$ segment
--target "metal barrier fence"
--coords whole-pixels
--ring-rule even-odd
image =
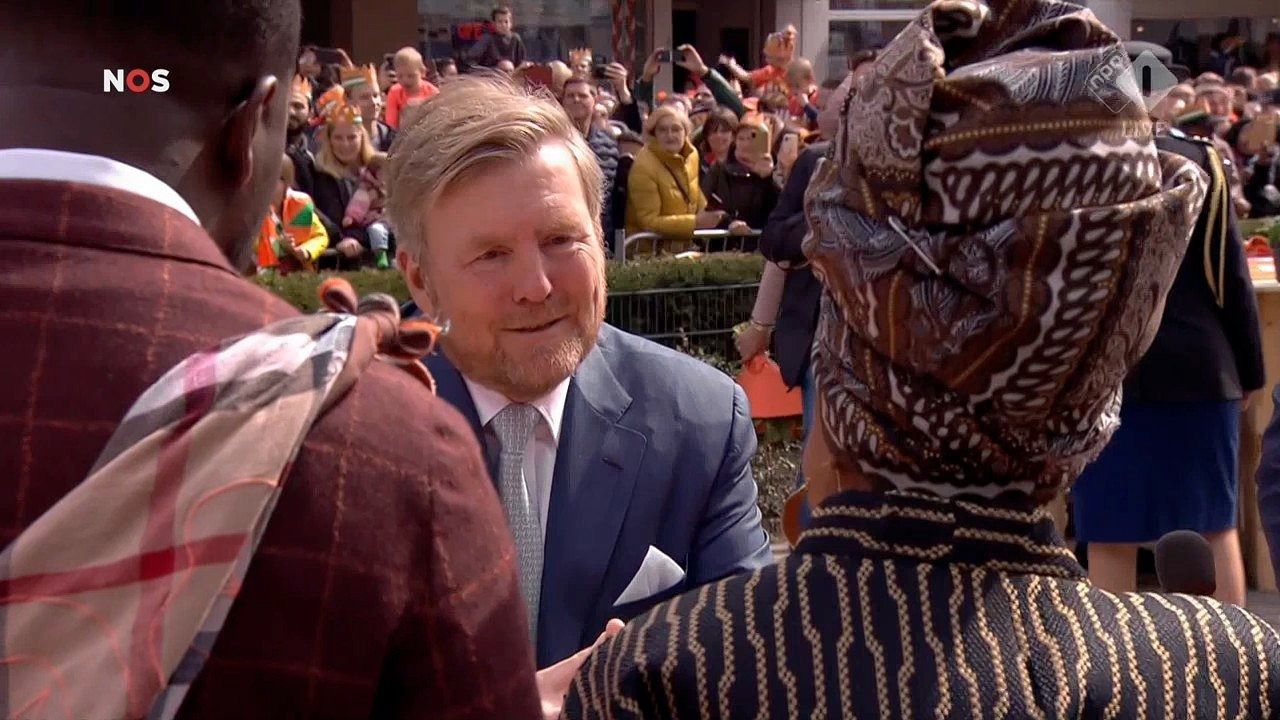
[[[693,238],[694,242],[691,250],[706,252],[736,251],[756,252],[761,231],[753,229],[746,235],[734,235],[725,230],[695,230]],[[629,258],[658,256],[662,251],[663,235],[651,232],[640,232],[624,238],[615,249],[614,259],[618,262],[626,262]]]
[[[624,330],[671,347],[695,354],[713,354],[728,358],[735,356],[733,326],[749,320],[759,283],[733,285],[684,288],[666,288],[610,293],[607,300],[606,318],[609,323]]]

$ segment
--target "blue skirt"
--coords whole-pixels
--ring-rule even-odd
[[[1186,529],[1204,533],[1224,531],[1236,527],[1240,406],[1239,400],[1190,403],[1154,403],[1125,400],[1121,408],[1121,425],[1097,461],[1085,469],[1072,490],[1076,539],[1085,542],[1142,543],[1155,541],[1170,531]]]

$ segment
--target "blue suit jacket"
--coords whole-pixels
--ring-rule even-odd
[[[537,667],[546,667],[591,644],[611,617],[631,618],[660,601],[711,581],[771,564],[769,540],[762,527],[750,462],[756,450],[756,438],[746,398],[740,387],[724,374],[687,356],[605,325],[595,348],[582,363],[570,383],[558,447],[547,523],[537,648]],[[646,600],[620,607],[613,605],[640,568],[651,544],[671,558],[687,573],[681,585]],[[438,394],[464,414],[485,446],[476,409],[461,376],[441,352],[425,359],[438,384]],[[494,448],[485,448],[492,476],[497,459]]]

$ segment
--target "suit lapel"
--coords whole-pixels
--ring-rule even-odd
[[[431,355],[424,358],[424,362],[437,383],[437,396],[446,401],[462,414],[474,432],[489,472],[491,482],[497,488],[497,477],[498,465],[497,448],[491,448],[486,441],[485,434],[479,420],[477,409],[460,373],[449,361],[441,351],[437,350]]]
[[[598,346],[583,362],[570,385],[557,454],[546,535],[537,651],[538,667],[545,667],[583,648],[592,638],[583,637],[599,603],[607,570],[631,500],[647,441],[643,434],[619,424],[632,399],[616,379]],[[607,328],[602,331],[601,342],[607,342]]]

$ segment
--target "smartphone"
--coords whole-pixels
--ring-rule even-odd
[[[608,56],[604,55],[593,55],[592,74],[593,79],[600,81],[604,81],[608,79],[606,69],[610,62]]]
[[[671,51],[667,49],[662,49],[656,54],[656,58],[658,62],[663,63],[668,63],[672,62],[672,56]]]

